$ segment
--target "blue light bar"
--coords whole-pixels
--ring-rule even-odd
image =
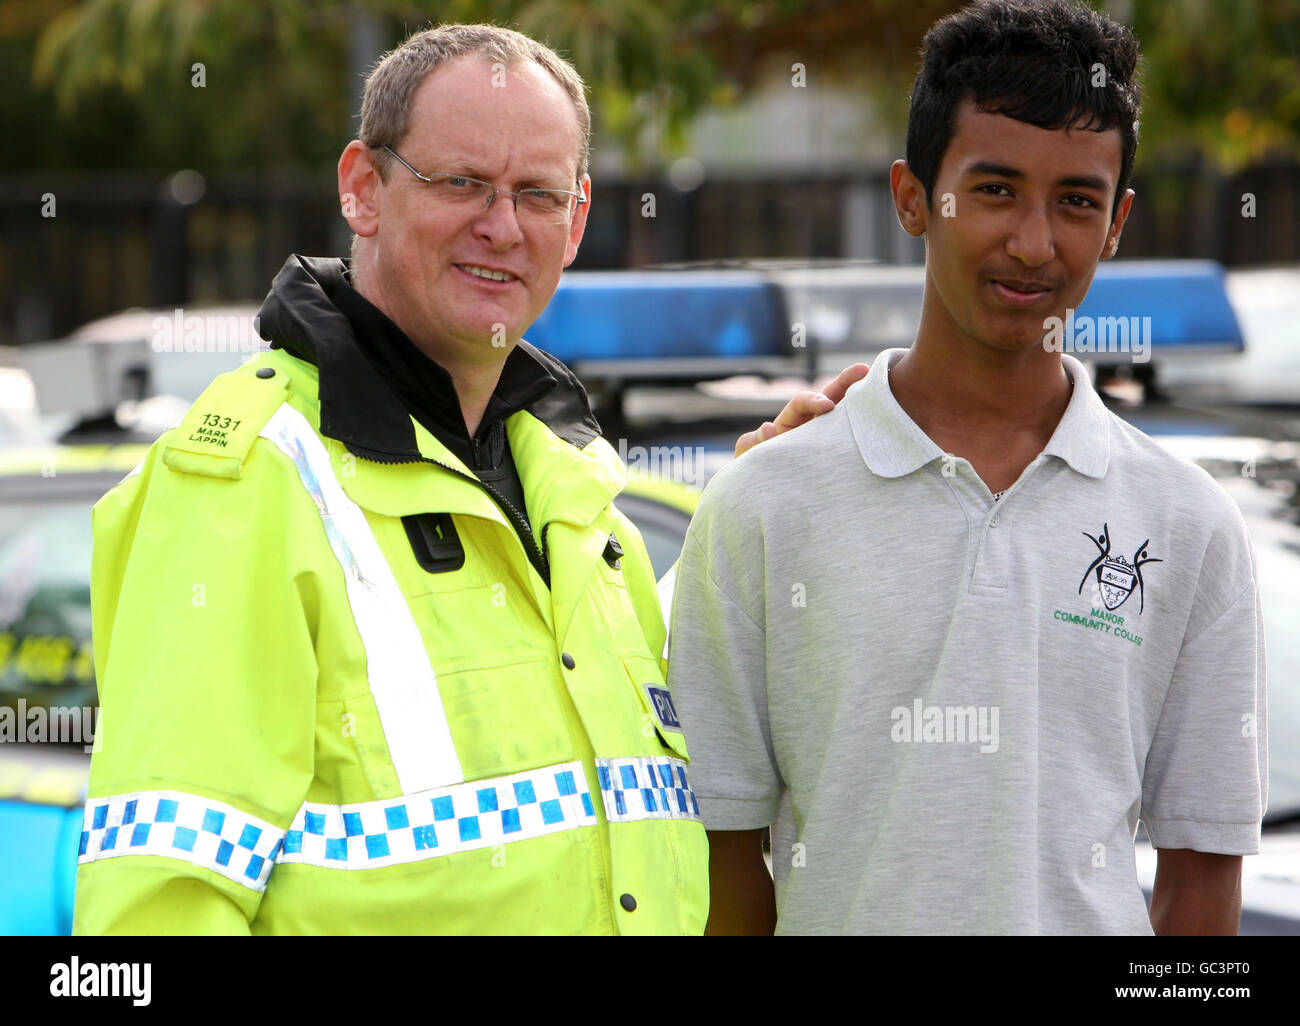
[[[1212,261],[1179,260],[1103,262],[1098,268],[1089,292],[1077,312],[1077,317],[1150,317],[1150,337],[1153,351],[1200,349],[1222,351],[1241,351],[1245,348],[1242,332],[1225,290],[1225,275],[1222,266]]]
[[[546,310],[525,335],[528,341],[571,365],[585,361],[703,358],[739,359],[790,353],[790,332],[779,287],[760,271],[658,271],[576,272],[565,275]]]

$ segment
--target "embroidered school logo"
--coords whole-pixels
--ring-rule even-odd
[[[1097,536],[1082,532],[1098,549],[1100,553],[1085,572],[1079,586],[1080,594],[1089,577],[1095,574],[1101,598],[1107,610],[1112,612],[1124,604],[1136,589],[1139,596],[1139,615],[1144,607],[1144,584],[1141,569],[1146,564],[1164,561],[1147,556],[1148,539],[1137,547],[1131,561],[1122,555],[1111,555],[1111,541],[1108,524],[1104,524],[1102,532]]]

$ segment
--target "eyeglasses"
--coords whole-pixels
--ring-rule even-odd
[[[521,220],[536,223],[555,223],[568,218],[573,212],[576,204],[587,203],[587,197],[580,192],[533,187],[517,191],[496,188],[489,183],[466,175],[438,172],[428,175],[423,174],[406,161],[390,147],[386,145],[382,147],[426,185],[435,202],[449,206],[463,206],[468,209],[489,209],[499,193],[512,197],[516,214]]]

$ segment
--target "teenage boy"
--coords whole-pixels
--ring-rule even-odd
[[[1079,4],[983,0],[931,27],[911,99],[906,160],[894,163],[890,184],[903,229],[926,238],[926,291],[914,346],[885,352],[837,409],[724,469],[707,488],[678,565],[669,680],[692,750],[691,778],[711,840],[712,932],[852,933],[1234,933],[1240,916],[1240,856],[1256,852],[1266,795],[1264,652],[1251,546],[1239,510],[1205,472],[1171,455],[1103,407],[1082,364],[1045,344],[1046,320],[1081,305],[1099,260],[1114,255],[1135,194],[1128,188],[1138,123],[1137,45],[1127,29]],[[1150,917],[1135,875],[1133,839],[1140,818],[1160,853]],[[771,823],[775,893],[760,850],[760,832]]]

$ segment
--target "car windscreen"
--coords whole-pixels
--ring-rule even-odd
[[[83,480],[75,487],[51,477],[43,493],[39,481],[5,481],[0,493],[0,705],[13,709],[90,708],[96,703],[92,657],[89,580],[91,553],[91,507],[100,490]],[[80,740],[48,736],[50,729],[61,730],[52,720],[21,717],[16,728],[48,735],[25,737],[34,741]]]

